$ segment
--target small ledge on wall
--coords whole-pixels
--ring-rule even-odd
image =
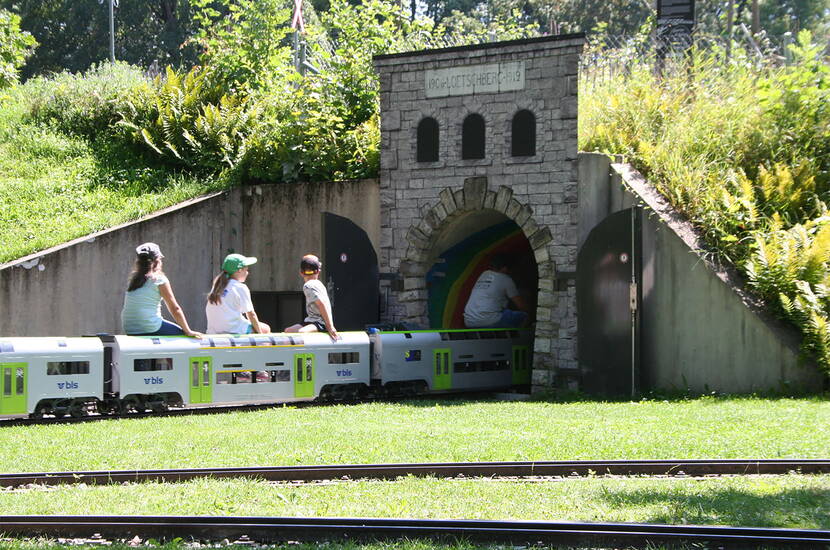
[[[438,161],[430,162],[413,162],[413,166],[415,170],[427,170],[442,169],[446,167],[446,163],[443,159]]]
[[[459,166],[491,166],[493,163],[492,158],[484,158],[482,159],[459,159]]]
[[[536,154],[532,156],[516,157],[509,156],[503,158],[503,163],[507,165],[528,164],[536,164],[541,163],[545,160],[543,155]]]

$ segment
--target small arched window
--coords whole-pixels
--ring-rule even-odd
[[[417,162],[437,162],[439,159],[439,124],[434,118],[426,117],[419,122],[417,130],[416,157]]]
[[[511,155],[515,157],[534,156],[536,153],[536,122],[534,114],[528,110],[519,110],[512,119],[511,138]]]
[[[467,116],[464,120],[462,128],[462,159],[481,159],[485,158],[485,123],[483,117],[478,114],[474,113]]]

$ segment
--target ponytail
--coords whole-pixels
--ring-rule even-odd
[[[152,258],[147,254],[138,254],[134,267],[129,279],[127,291],[129,292],[141,288],[145,283],[149,275],[155,268],[157,264],[157,258]]]
[[[228,284],[230,278],[225,271],[222,271],[214,278],[211,291],[208,297],[208,302],[212,304],[219,305],[221,302],[221,297]]]

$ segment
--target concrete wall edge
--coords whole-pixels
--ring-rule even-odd
[[[190,207],[210,200],[227,193],[229,190],[222,190],[197,197],[178,203],[130,221],[82,236],[58,245],[48,248],[0,265],[0,271],[17,266],[25,267],[26,263],[85,242],[91,242],[102,236],[117,232],[125,228],[169,214],[184,210]]]
[[[762,321],[781,341],[789,349],[798,355],[802,338],[797,328],[774,316],[759,298],[752,293],[745,278],[739,273],[734,265],[714,260],[713,254],[707,250],[702,237],[696,228],[630,164],[611,162],[612,172],[620,176],[623,185],[643,206],[657,215],[661,222],[677,236],[699,260],[709,270],[738,296],[742,304]],[[804,364],[818,368],[813,362],[807,360]]]

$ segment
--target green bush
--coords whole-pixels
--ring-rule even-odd
[[[28,116],[31,121],[48,125],[68,135],[79,136],[93,140],[100,135],[110,133],[120,118],[122,112],[126,111],[128,98],[140,92],[147,94],[150,90],[150,81],[139,68],[120,62],[114,64],[104,63],[93,67],[83,74],[60,73],[50,77],[42,77],[28,81],[25,85],[28,102]]]
[[[9,87],[18,82],[18,72],[28,57],[32,54],[37,43],[30,33],[20,30],[20,16],[0,8],[0,89]]]
[[[133,88],[123,102],[114,137],[121,139],[143,152],[154,152],[164,164],[197,172],[218,173],[225,169],[234,169],[245,154],[246,137],[251,130],[252,122],[247,96],[226,94],[210,77],[210,73],[197,67],[183,74],[168,68],[165,74],[156,78],[150,88]]]
[[[830,69],[818,46],[811,44],[809,33],[802,33],[792,51],[793,63],[784,67],[758,62],[754,55],[739,51],[728,63],[718,50],[696,51],[689,64],[659,79],[645,63],[634,63],[627,73],[599,79],[583,78],[580,94],[580,147],[584,150],[621,153],[647,175],[660,191],[702,231],[712,251],[742,269],[755,291],[775,311],[798,326],[804,335],[803,350],[814,358],[824,370],[830,374],[830,225],[827,205],[830,201]]]

